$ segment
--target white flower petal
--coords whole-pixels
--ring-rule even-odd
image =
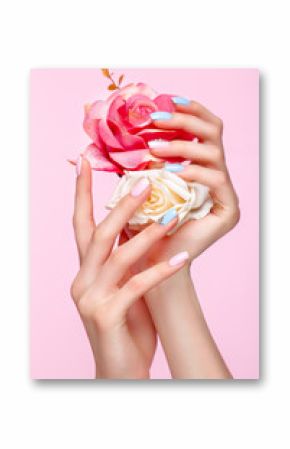
[[[141,228],[145,225],[160,220],[163,215],[174,206],[178,214],[179,223],[171,233],[173,232],[184,223],[190,219],[198,219],[202,218],[210,212],[213,202],[209,194],[209,190],[206,186],[196,183],[188,183],[175,174],[167,171],[163,169],[157,169],[138,171],[125,171],[124,175],[120,180],[115,190],[111,199],[107,205],[108,210],[114,208],[123,197],[131,191],[131,189],[138,179],[145,177],[149,179],[151,186],[151,195],[136,212],[133,217],[129,220],[129,225],[135,229]]]

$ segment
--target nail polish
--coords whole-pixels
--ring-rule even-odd
[[[175,208],[172,208],[165,213],[161,219],[160,224],[162,225],[166,225],[175,218],[177,217],[177,213]]]
[[[177,105],[188,105],[190,102],[191,101],[186,98],[182,97],[175,96],[177,97],[172,97],[172,102]]]
[[[82,156],[80,155],[77,160],[76,167],[76,173],[77,177],[79,176],[81,172],[82,160]]]
[[[189,259],[189,255],[187,251],[184,251],[177,254],[170,259],[168,263],[169,263],[170,266],[175,266],[181,264],[185,261]]]
[[[151,119],[154,120],[168,120],[172,118],[172,114],[169,112],[162,111],[158,111],[150,114]]]
[[[169,146],[169,142],[165,140],[163,140],[159,139],[161,140],[153,140],[148,142],[148,145],[150,149],[152,149],[167,148]]]
[[[134,185],[131,191],[131,195],[134,197],[136,197],[142,194],[149,185],[150,183],[148,179],[146,178],[142,178]]]
[[[166,171],[173,172],[171,173],[176,173],[180,172],[184,170],[184,166],[182,164],[176,163],[166,163],[164,167]]]

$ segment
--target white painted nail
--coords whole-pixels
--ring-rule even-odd
[[[148,144],[149,148],[152,149],[165,148],[169,146],[169,142],[165,140],[151,140],[153,141],[149,141]]]

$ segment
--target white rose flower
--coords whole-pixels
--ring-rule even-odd
[[[108,209],[112,209],[117,205],[121,198],[130,192],[133,186],[141,178],[146,178],[150,181],[151,189],[151,193],[149,197],[136,212],[129,222],[129,227],[136,230],[141,229],[146,225],[151,223],[160,221],[164,214],[170,209],[175,208],[179,220],[177,225],[171,233],[175,231],[180,225],[189,220],[202,218],[210,212],[213,202],[210,196],[208,187],[198,183],[185,181],[175,174],[163,169],[152,169],[154,170],[136,171],[126,171],[116,188],[110,201],[107,206]]]

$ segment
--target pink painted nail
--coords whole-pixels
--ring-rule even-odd
[[[152,149],[165,148],[169,146],[169,142],[165,140],[151,140],[153,141],[149,141],[148,144],[149,148]]]
[[[136,197],[140,195],[149,185],[150,184],[148,179],[146,178],[142,178],[134,185],[131,191],[131,195],[134,197]]]
[[[169,261],[169,265],[171,266],[175,266],[181,264],[186,260],[189,258],[189,253],[186,251],[182,251],[184,252],[181,252],[172,257]]]
[[[79,176],[81,172],[82,160],[82,156],[80,155],[77,160],[76,167],[76,175]]]

